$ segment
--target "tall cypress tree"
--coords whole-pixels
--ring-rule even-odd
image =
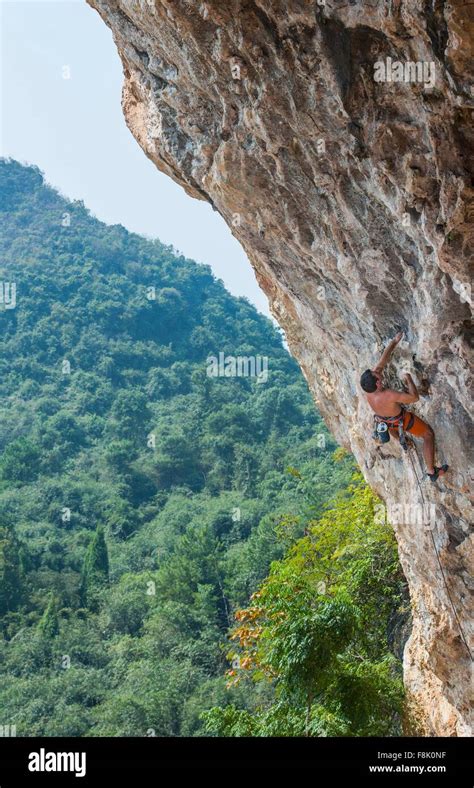
[[[58,635],[59,631],[59,622],[57,610],[57,603],[53,593],[50,596],[48,604],[44,613],[38,625],[38,631],[48,640],[50,640]]]
[[[0,616],[7,612],[15,609],[21,601],[22,591],[22,576],[19,553],[20,546],[12,530],[5,527],[0,527]]]
[[[103,528],[99,525],[87,549],[84,560],[82,572],[81,587],[81,596],[83,604],[93,609],[97,607],[97,596],[99,591],[108,584],[109,574],[109,567],[108,552]]]

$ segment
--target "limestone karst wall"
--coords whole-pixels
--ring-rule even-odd
[[[224,0],[88,0],[112,29],[124,69],[123,107],[127,124],[146,154],[192,196],[207,200],[220,212],[244,247],[311,388],[318,407],[338,441],[353,451],[368,481],[390,508],[414,610],[413,628],[404,657],[405,683],[421,711],[427,735],[469,735],[471,667],[436,556],[436,547],[465,638],[472,637],[472,493],[472,352],[470,344],[473,189],[472,175],[474,80],[468,71],[473,61],[474,5],[456,0]],[[407,333],[390,370],[394,382],[403,370],[411,370],[424,395],[414,409],[436,429],[440,458],[450,463],[451,473],[436,489],[424,482],[425,511],[435,511],[434,522],[418,523],[413,515],[422,502],[413,471],[395,443],[378,451],[370,438],[371,417],[358,388],[359,376],[399,328]],[[399,504],[415,509],[397,510]]]

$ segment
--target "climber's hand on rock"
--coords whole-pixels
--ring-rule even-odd
[[[390,360],[391,355],[394,350],[396,346],[403,337],[403,332],[399,332],[390,342],[384,351],[379,361],[376,365],[373,370],[375,372],[381,373],[384,368]]]

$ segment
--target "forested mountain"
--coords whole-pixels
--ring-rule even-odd
[[[234,721],[222,722],[222,712],[251,714],[274,703],[276,688],[269,683],[250,691],[245,681],[229,687],[227,651],[235,612],[251,604],[251,596],[287,551],[308,534],[308,523],[322,515],[324,504],[347,486],[354,471],[352,459],[339,452],[316,412],[300,370],[285,349],[279,331],[245,299],[232,297],[207,267],[181,257],[172,248],[97,221],[80,202],[69,202],[47,185],[38,169],[7,160],[1,161],[0,374],[0,654],[2,723],[16,727],[17,735],[236,735]],[[385,598],[387,621],[398,601],[400,581],[390,542],[387,561],[392,575],[375,591]],[[268,375],[234,375],[236,358],[260,360],[268,359]],[[210,375],[209,357],[224,354],[226,375]],[[335,646],[346,648],[357,626],[353,617]],[[379,633],[374,658],[386,648]],[[284,731],[292,736],[299,724]]]

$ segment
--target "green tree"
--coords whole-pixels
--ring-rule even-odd
[[[48,604],[43,615],[38,624],[38,631],[43,637],[49,641],[56,637],[59,632],[59,622],[57,608],[57,602],[53,594],[51,593]]]
[[[308,524],[306,536],[296,541],[282,560],[273,563],[270,574],[252,598],[252,605],[236,614],[237,623],[232,636],[238,647],[231,655],[234,667],[228,672],[232,683],[244,681],[271,682],[275,698],[251,720],[247,710],[215,708],[205,716],[208,732],[232,734],[246,726],[258,735],[395,735],[399,729],[403,703],[403,689],[395,658],[389,653],[386,635],[387,624],[391,614],[402,606],[404,580],[397,568],[397,550],[392,530],[373,515],[377,499],[360,480],[350,488],[350,496],[343,497],[319,519]]]
[[[112,408],[112,416],[114,420],[114,428],[118,438],[127,439],[145,444],[147,435],[147,427],[150,417],[150,413],[146,397],[141,391],[133,390],[126,390],[118,393]]]
[[[33,481],[38,475],[40,468],[40,453],[38,448],[30,440],[23,438],[19,438],[8,445],[4,452],[0,462],[0,472],[3,479],[9,481],[25,483]]]
[[[97,607],[98,596],[99,592],[108,585],[109,575],[109,565],[108,552],[103,528],[99,526],[96,531],[87,549],[84,560],[81,581],[81,596],[84,603],[93,609]]]
[[[16,610],[22,599],[22,579],[20,546],[11,528],[0,527],[0,616],[2,616],[8,611]]]

